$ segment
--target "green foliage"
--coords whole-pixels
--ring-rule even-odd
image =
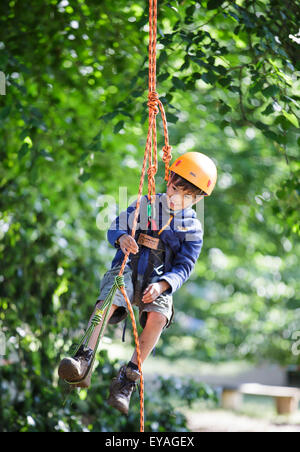
[[[82,411],[99,419],[90,421],[94,429],[100,429],[99,418],[107,430],[115,428],[115,415],[100,411],[104,388],[95,387],[93,395],[74,403],[77,409],[63,408],[53,375],[60,356],[69,349],[74,329],[84,328],[96,298],[100,277],[109,266],[115,251],[105,243],[105,231],[97,226],[97,221],[108,214],[102,202],[104,195],[119,196],[119,186],[128,186],[128,196],[136,195],[147,130],[147,10],[143,1],[102,2],[81,0],[32,2],[26,11],[21,0],[3,0],[0,5],[0,71],[6,75],[6,96],[0,96],[0,325],[6,340],[6,354],[1,364],[2,427],[8,430],[82,430]],[[215,193],[205,201],[205,230],[203,251],[192,278],[175,297],[176,323],[164,336],[158,351],[171,359],[188,354],[212,361],[237,358],[271,359],[284,364],[297,363],[298,358],[291,353],[291,335],[299,326],[299,259],[300,211],[299,190],[300,175],[299,154],[299,76],[298,39],[299,9],[296,1],[282,2],[278,0],[196,1],[163,1],[159,1],[157,90],[166,110],[174,157],[190,150],[199,150],[211,156],[217,162],[219,177]],[[177,422],[163,410],[161,425],[166,429],[185,428],[185,420],[178,415]],[[165,190],[162,164],[157,177],[157,191]],[[136,421],[129,425],[120,419],[118,429],[136,428]],[[159,147],[163,146],[161,122],[158,118]],[[195,325],[195,318],[203,320],[202,329]],[[182,397],[189,399],[188,390]]]

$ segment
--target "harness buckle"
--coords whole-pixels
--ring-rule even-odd
[[[155,268],[154,269],[155,273],[159,276],[160,276],[164,273],[163,272],[164,265],[163,264]]]

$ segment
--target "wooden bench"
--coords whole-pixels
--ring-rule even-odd
[[[247,384],[243,384],[239,386],[223,387],[221,404],[224,409],[239,410],[241,406],[243,394],[244,395],[269,396],[274,398],[276,402],[276,409],[278,414],[290,414],[297,411],[300,397],[300,389],[281,386],[272,386],[253,383],[249,383]]]

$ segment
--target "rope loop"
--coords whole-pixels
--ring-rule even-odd
[[[91,325],[94,327],[95,327],[100,324],[101,321],[103,316],[100,314],[95,314],[92,319],[91,321]]]
[[[117,288],[120,289],[125,286],[124,277],[125,276],[119,276],[119,275],[115,277],[115,279],[114,283]]]
[[[148,95],[148,102],[147,104],[151,113],[152,110],[156,116],[159,112],[159,108],[158,106],[159,102],[159,98],[158,93],[154,91],[150,91]]]

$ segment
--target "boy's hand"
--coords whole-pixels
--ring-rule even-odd
[[[165,281],[159,281],[159,282],[151,284],[146,288],[143,294],[142,302],[145,303],[150,303],[156,300],[163,292],[167,290],[171,286]]]
[[[126,234],[125,234],[121,236],[119,240],[120,247],[123,253],[126,254],[128,251],[133,254],[137,254],[139,250],[139,248],[134,238],[133,237]]]

